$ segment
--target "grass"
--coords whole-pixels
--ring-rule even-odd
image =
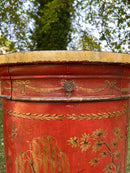
[[[2,113],[0,110],[0,173],[5,173],[5,164],[4,151],[4,146],[3,133],[3,128],[2,117]]]
[[[0,110],[0,173],[5,173],[5,164],[4,151],[4,147],[3,132],[3,128],[2,117],[2,113]],[[129,140],[128,145],[128,151],[127,164],[127,168],[126,173],[130,173],[130,140]],[[129,127],[129,139],[130,139],[130,125]]]

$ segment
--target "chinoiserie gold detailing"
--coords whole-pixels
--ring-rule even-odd
[[[15,162],[16,168],[16,172],[23,173],[25,172],[34,173],[44,172],[47,173],[51,171],[51,173],[70,173],[70,166],[69,161],[65,153],[61,151],[62,150],[58,147],[57,142],[55,138],[51,136],[41,136],[43,137],[34,138],[30,144],[29,148],[27,151],[19,153],[17,157]]]
[[[113,132],[115,135],[116,137],[117,135],[120,139],[121,141],[123,139],[123,135],[120,128],[115,128],[114,127]]]
[[[88,93],[94,93],[103,91],[107,88],[109,88],[109,92],[112,96],[113,92],[114,89],[121,92],[128,92],[130,89],[130,88],[121,88],[117,86],[116,87],[117,81],[113,81],[111,82],[107,80],[103,82],[106,84],[104,87],[98,88],[85,88],[78,86],[76,86],[77,89]]]
[[[8,115],[20,118],[27,119],[32,120],[30,119],[39,120],[48,120],[46,121],[55,120],[63,120],[64,116],[62,113],[61,115],[53,114],[49,115],[51,114],[38,114],[26,113],[22,113],[14,111],[4,109],[3,111],[7,113]]]
[[[24,81],[17,80],[16,82],[18,86],[17,85],[14,89],[13,87],[13,91],[17,91],[18,89],[22,88],[22,95],[25,96],[26,94],[26,88],[27,88],[33,91],[41,93],[46,93],[53,92],[59,90],[63,88],[63,86],[59,87],[49,88],[42,88],[32,87],[30,84],[32,83],[28,80]]]
[[[113,87],[118,91],[124,92],[128,92],[130,89],[130,88],[122,88],[115,86]]]
[[[21,126],[17,126],[17,128],[15,123],[16,122],[14,122],[11,135],[10,134],[10,138],[12,138],[17,135],[17,132],[20,127]]]
[[[71,144],[72,148],[75,148],[79,146],[79,139],[78,138],[74,136],[73,138],[70,138],[70,140],[68,140],[70,146]]]
[[[59,87],[45,88],[40,88],[32,86],[31,85],[31,81],[29,80],[21,81],[23,80],[16,80],[16,84],[18,84],[14,87],[12,89],[13,92],[20,90],[22,95],[25,96],[27,92],[26,88],[27,89],[35,92],[43,93],[47,93],[54,92],[59,90],[64,89],[64,85],[58,86]],[[117,81],[110,81],[106,80],[104,81],[105,85],[105,86],[97,88],[85,88],[77,85],[75,81],[72,83],[75,83],[75,86],[73,86],[73,89],[78,89],[76,90],[82,91],[88,93],[95,93],[103,91],[108,88],[109,88],[109,94],[112,95],[114,90],[115,90],[119,92],[129,92],[130,88],[122,88],[118,86],[117,85]],[[3,86],[4,90],[11,90],[11,88],[9,87]],[[69,83],[70,81],[63,80]]]
[[[72,114],[40,114],[24,113],[18,112],[10,110],[4,109],[2,110],[6,113],[11,116],[17,117],[20,118],[27,119],[32,120],[30,119],[37,120],[43,120],[41,121],[45,120],[49,121],[51,120],[55,121],[53,120],[61,120],[61,121],[66,118],[66,119],[71,120],[80,120],[78,121],[85,120],[94,120],[99,119],[97,120],[112,118],[120,117],[127,113],[127,111],[128,111],[126,107],[124,109],[112,112],[104,112],[95,114],[91,113],[93,114],[78,114],[80,115]]]
[[[113,129],[113,133],[114,137],[110,140],[112,141],[108,142],[107,137],[109,135],[106,130],[100,128],[93,131],[91,135],[86,133],[82,134],[78,137],[76,136],[72,137],[68,140],[67,141],[68,145],[69,145],[73,148],[80,148],[81,150],[81,152],[90,152],[90,149],[92,153],[99,153],[99,156],[97,157],[93,157],[89,162],[90,165],[95,167],[98,166],[101,161],[107,157],[108,158],[110,158],[110,160],[108,164],[104,166],[104,167],[103,171],[106,173],[116,173],[121,172],[121,163],[120,158],[121,160],[122,155],[121,151],[118,148],[118,146],[121,141],[124,137],[122,130],[118,127],[116,127]]]
[[[107,84],[103,87],[97,88],[86,88],[78,86],[76,86],[77,89],[88,93],[93,93],[100,92],[104,90],[109,87],[109,83],[104,82]]]

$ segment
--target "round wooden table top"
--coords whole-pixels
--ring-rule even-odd
[[[53,62],[57,63],[70,62],[91,62],[110,63],[114,63],[129,64],[130,62],[130,54],[115,53],[109,52],[103,52],[85,51],[35,51],[31,52],[24,52],[14,53],[2,55],[0,57],[0,65],[7,64],[27,63],[40,63]]]

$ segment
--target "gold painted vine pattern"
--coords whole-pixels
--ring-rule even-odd
[[[107,131],[100,128],[95,130],[91,135],[86,133],[80,135],[82,136],[78,137],[76,136],[69,138],[71,139],[67,140],[68,145],[69,145],[73,148],[80,148],[81,150],[81,152],[90,152],[90,149],[92,153],[99,153],[99,157],[92,157],[94,158],[89,161],[90,166],[94,166],[95,167],[99,165],[107,156],[108,158],[109,156],[110,160],[108,164],[104,166],[103,172],[108,173],[121,173],[121,161],[120,161],[122,154],[121,156],[121,151],[118,149],[117,148],[119,144],[122,140],[124,137],[124,136],[120,128],[116,127],[113,130],[114,137],[110,142],[106,142],[107,135],[108,135]]]
[[[100,120],[106,118],[104,119],[113,118],[120,117],[127,113],[128,111],[128,110],[126,107],[122,110],[121,110],[110,112],[106,112],[87,114],[78,114],[80,115],[72,114],[65,114],[67,115],[61,114],[40,114],[24,113],[18,112],[10,110],[4,109],[3,108],[4,113],[7,113],[8,115],[20,118],[32,120],[32,119],[35,120],[43,120],[41,121],[45,120],[49,121],[51,120],[55,121],[53,120],[61,120],[61,121],[66,118],[69,120],[80,120],[78,121],[85,120],[96,120],[96,119]]]
[[[64,86],[55,87],[49,88],[40,88],[29,85],[31,84],[31,81],[27,80],[23,81],[19,80],[16,80],[16,82],[17,86],[13,87],[12,91],[15,92],[18,90],[21,90],[21,93],[24,97],[26,94],[26,88],[32,91],[38,92],[41,93],[47,93],[54,92],[59,90],[64,89]],[[95,93],[103,91],[108,88],[109,88],[109,94],[113,95],[113,91],[114,89],[120,92],[128,92],[130,89],[130,88],[121,88],[116,85],[117,83],[117,81],[113,81],[111,82],[107,80],[104,81],[105,85],[105,86],[97,88],[86,88],[76,85],[75,86],[76,89],[80,91],[82,91],[88,93]],[[9,87],[5,87],[4,85],[4,90],[11,90],[11,88]]]

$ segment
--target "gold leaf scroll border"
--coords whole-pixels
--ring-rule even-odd
[[[20,118],[32,120],[32,119],[35,120],[43,120],[41,121],[45,120],[49,121],[51,120],[55,121],[53,120],[61,120],[61,121],[66,118],[69,120],[80,120],[78,121],[85,120],[96,120],[96,119],[100,120],[104,118],[106,119],[111,118],[121,117],[123,115],[128,112],[127,108],[124,108],[123,110],[111,112],[108,112],[93,114],[94,113],[90,114],[82,114],[78,115],[74,114],[65,114],[67,115],[62,114],[56,115],[58,114],[40,114],[24,113],[18,112],[10,110],[4,109],[3,111],[9,115],[12,116]]]
[[[60,90],[64,88],[63,86],[56,87],[50,88],[39,88],[31,86],[30,87],[31,82],[28,80],[24,81],[18,80],[15,82],[19,85],[14,87],[16,88],[13,88],[13,91],[18,91],[16,90],[21,89],[23,90],[21,92],[24,97],[26,94],[26,88],[27,88],[33,91],[41,93],[48,93]],[[110,88],[110,91],[109,91],[112,96],[113,92],[113,88],[114,89],[120,92],[120,91],[123,92],[128,92],[130,89],[130,88],[121,88],[117,86],[116,87],[117,81],[113,81],[111,82],[107,80],[103,82],[106,84],[104,87],[96,88],[84,88],[76,85],[75,88],[79,89],[78,90],[90,93],[93,93],[100,92],[106,89],[106,88]],[[6,90],[11,90],[11,88],[5,87],[3,88]]]

